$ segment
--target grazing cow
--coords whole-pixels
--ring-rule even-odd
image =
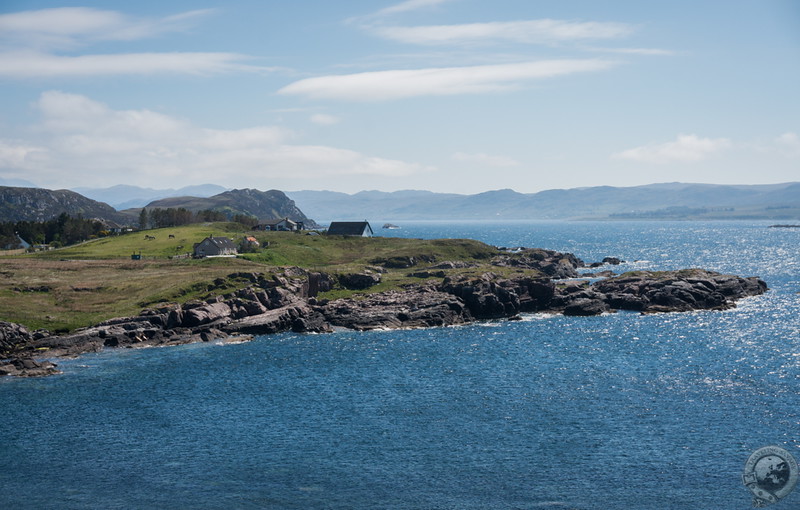
[[[156,239],[155,236],[147,235],[145,235],[145,239],[148,240],[154,240]]]
[[[170,239],[174,239],[176,237],[172,234],[169,234],[168,238]]]

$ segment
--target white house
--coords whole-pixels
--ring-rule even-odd
[[[237,254],[238,252],[236,247],[231,239],[224,237],[215,237],[209,236],[199,243],[194,244],[194,257],[199,258],[214,256],[232,256]]]

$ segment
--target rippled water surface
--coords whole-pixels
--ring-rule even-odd
[[[629,261],[617,270],[699,267],[765,279],[772,290],[729,311],[654,315],[623,313],[583,318],[531,314],[519,322],[490,322],[446,329],[318,335],[281,334],[234,345],[198,344],[163,349],[113,350],[59,363],[66,374],[40,380],[0,380],[0,508],[401,508],[744,509],[752,505],[740,478],[749,453],[764,445],[778,445],[800,456],[800,229],[772,229],[761,223],[551,223],[417,223],[381,234],[415,237],[468,237],[503,246],[536,246],[572,252],[588,262],[614,255]],[[775,507],[800,507],[799,490]]]

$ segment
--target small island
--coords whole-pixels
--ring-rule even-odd
[[[0,359],[0,375],[37,376],[59,373],[53,359],[111,348],[129,348],[213,341],[246,340],[254,336],[289,331],[304,333],[332,332],[342,328],[357,330],[440,327],[493,319],[517,319],[521,313],[557,313],[574,316],[590,316],[624,310],[646,313],[722,310],[734,307],[737,300],[766,292],[767,284],[759,278],[727,275],[696,268],[673,271],[636,271],[615,275],[610,269],[622,262],[614,256],[588,264],[572,254],[537,248],[502,249],[469,239],[426,240],[397,238],[305,235],[301,232],[252,232],[237,224],[227,223],[149,230],[102,239],[71,248],[0,259],[0,271],[5,275],[0,291]],[[249,249],[235,257],[184,258],[172,255],[181,247],[206,239],[211,229],[218,231],[210,238],[246,239]],[[130,253],[139,249],[140,259],[131,261]]]

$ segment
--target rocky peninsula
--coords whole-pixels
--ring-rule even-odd
[[[721,274],[703,269],[668,271],[639,271],[615,275],[607,268],[599,273],[579,273],[580,268],[605,268],[621,263],[617,258],[606,258],[603,263],[586,264],[572,254],[540,249],[507,250],[480,264],[467,261],[439,261],[432,257],[400,257],[374,260],[366,271],[339,275],[287,266],[277,273],[241,272],[229,276],[247,280],[247,287],[229,293],[215,294],[211,286],[209,298],[148,308],[136,316],[115,318],[59,336],[44,330],[31,331],[18,324],[0,321],[0,375],[39,376],[59,373],[53,359],[112,348],[176,345],[193,342],[247,340],[254,336],[281,332],[320,333],[341,329],[360,330],[440,327],[493,319],[516,319],[523,313],[557,313],[574,316],[590,316],[622,310],[651,313],[722,310],[734,307],[736,300],[765,293],[768,285],[760,278]],[[368,292],[389,270],[410,269],[402,288],[380,292]],[[325,300],[319,296],[335,287],[365,291],[346,297]]]

